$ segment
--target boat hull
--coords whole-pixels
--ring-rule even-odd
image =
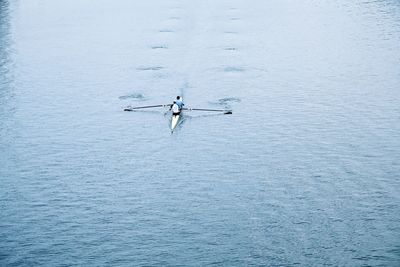
[[[174,130],[178,124],[181,116],[183,115],[179,114],[177,115],[172,115],[171,122],[171,131],[175,131]]]

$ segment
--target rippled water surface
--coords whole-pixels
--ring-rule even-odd
[[[381,1],[197,0],[98,1],[88,0],[0,0],[0,266],[188,266],[294,266],[400,266],[400,3],[394,0]],[[233,115],[188,111],[174,133],[169,132],[170,117],[163,108],[134,112],[124,112],[122,107],[167,104],[178,94],[183,95],[187,106],[194,108],[233,109]]]

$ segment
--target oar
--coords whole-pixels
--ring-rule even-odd
[[[124,111],[130,111],[138,109],[142,109],[151,108],[162,107],[171,106],[171,104],[168,104],[164,105],[156,105],[146,106],[134,107],[130,107],[124,108]]]
[[[232,110],[226,110],[214,109],[210,109],[194,108],[183,108],[183,110],[196,111],[203,111],[218,112],[224,112],[224,114],[232,114]]]

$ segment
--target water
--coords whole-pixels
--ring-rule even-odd
[[[0,266],[148,266],[152,265],[283,266],[398,266],[400,262],[400,5],[398,1],[310,1],[178,0],[118,1],[60,0],[2,1],[0,9]],[[177,94],[183,95],[188,106],[202,108],[232,108],[233,115],[187,112],[185,118],[174,134],[169,131],[169,116],[164,116],[164,109],[142,112],[123,112],[122,107],[170,103]]]

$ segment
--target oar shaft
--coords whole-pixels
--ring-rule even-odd
[[[201,111],[209,111],[222,112],[226,112],[231,110],[227,110],[213,109],[209,109],[193,108],[183,108],[186,110]]]
[[[129,111],[139,109],[153,108],[157,107],[161,107],[170,106],[168,105],[152,105],[150,106],[133,107],[128,107],[123,110]]]

